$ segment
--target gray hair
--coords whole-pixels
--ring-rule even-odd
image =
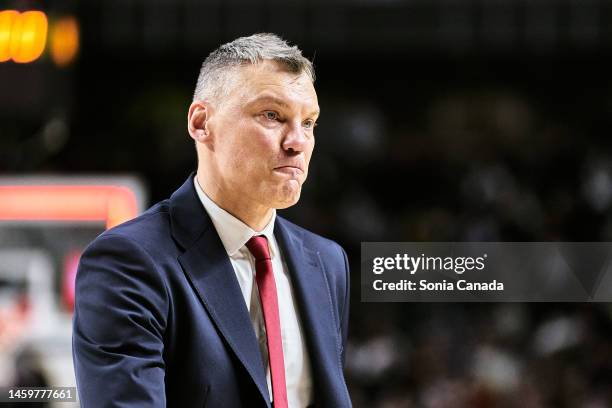
[[[202,65],[194,94],[194,100],[202,100],[207,99],[218,100],[229,92],[229,73],[233,72],[236,67],[246,64],[256,64],[266,60],[273,60],[283,65],[289,72],[298,74],[305,73],[314,84],[315,78],[314,69],[311,61],[304,57],[300,49],[296,46],[291,46],[277,35],[268,33],[259,33],[246,37],[241,37],[231,42],[224,44],[209,54]]]

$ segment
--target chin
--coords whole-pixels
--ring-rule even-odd
[[[296,204],[299,200],[300,196],[300,192],[296,192],[298,193],[291,194],[290,196],[286,196],[282,197],[274,203],[273,208],[280,209],[284,209],[292,206]]]
[[[289,181],[276,186],[274,190],[270,191],[269,198],[272,198],[273,208],[281,209],[286,208],[292,206],[298,202],[301,194],[301,183],[294,180]]]

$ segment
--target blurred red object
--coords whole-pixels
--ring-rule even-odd
[[[62,292],[61,294],[62,304],[68,312],[72,312],[74,308],[75,292],[75,283],[79,260],[80,259],[81,251],[74,250],[69,252],[64,258],[64,267],[62,277]]]

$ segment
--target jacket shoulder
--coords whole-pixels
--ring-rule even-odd
[[[172,239],[168,200],[163,200],[150,208],[140,215],[132,219],[107,230],[102,233],[90,243],[90,247],[98,245],[101,241],[118,240],[120,241],[125,240],[133,242],[143,249],[152,254],[158,252],[161,246],[167,245]]]

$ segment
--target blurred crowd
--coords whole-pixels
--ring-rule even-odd
[[[355,406],[395,408],[425,407],[429,408],[472,407],[476,408],[497,407],[519,408],[560,407],[604,408],[612,405],[612,357],[611,326],[612,309],[582,304],[424,304],[355,304],[352,333],[347,354],[347,376]]]

